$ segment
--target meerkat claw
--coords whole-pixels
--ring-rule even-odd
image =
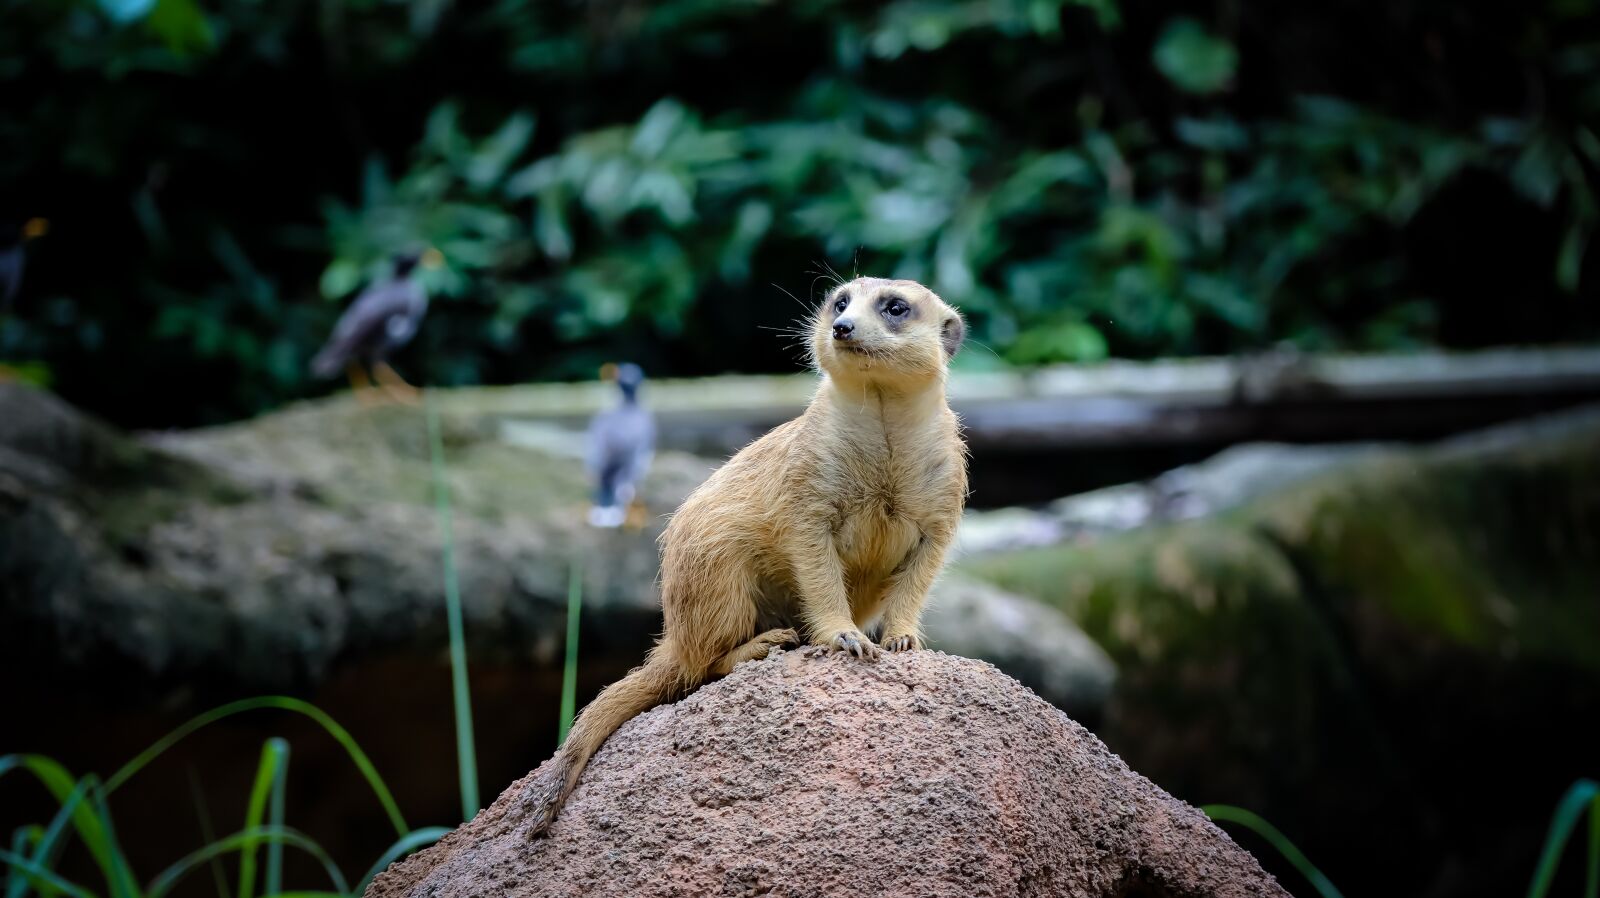
[[[914,650],[920,648],[920,641],[915,635],[908,635],[890,636],[885,637],[881,644],[884,649],[891,652],[900,652]]]
[[[847,632],[841,632],[834,637],[830,644],[831,650],[847,652],[857,658],[865,660],[876,660],[880,654],[878,646],[859,633]]]

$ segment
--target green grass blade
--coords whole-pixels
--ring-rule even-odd
[[[93,778],[87,777],[78,782],[73,791],[62,804],[46,828],[37,830],[32,845],[31,860],[42,868],[52,869],[62,844],[62,837],[76,811],[93,785]],[[8,885],[5,898],[22,898],[26,893],[30,883],[22,877],[15,877]],[[19,854],[25,854],[24,848],[19,847],[14,850]],[[47,889],[40,893],[49,898]],[[25,831],[19,831],[19,835],[26,835]]]
[[[1600,894],[1600,794],[1591,801],[1590,814],[1590,834],[1586,869],[1584,898],[1597,898]]]
[[[468,682],[464,632],[453,536],[453,517],[449,489],[445,474],[442,433],[431,390],[424,397],[437,514],[442,540],[443,571],[448,627],[458,755],[458,772],[464,820],[471,819],[480,808],[472,715]]]
[[[208,844],[217,839],[199,778],[192,764],[188,769],[191,794],[203,840]],[[220,858],[213,858],[209,863],[217,896],[221,898],[233,898],[222,863]]]
[[[106,792],[111,792],[174,744],[196,731],[221,719],[252,710],[271,709],[290,711],[308,717],[317,723],[341,745],[367,781],[384,809],[397,834],[404,835],[410,831],[390,791],[367,756],[348,732],[317,707],[301,700],[284,696],[266,696],[237,701],[201,714],[173,730],[119,769],[106,783]]]
[[[244,833],[264,832],[268,830],[263,824],[270,793],[281,776],[287,760],[288,746],[283,739],[274,737],[266,741],[262,750],[255,779],[249,796],[243,829]],[[246,839],[240,849],[239,880],[237,890],[238,898],[254,898],[257,849],[262,840]]]
[[[348,883],[326,852],[315,842],[297,831],[287,828],[277,829],[262,827],[256,830],[245,831],[231,835],[198,849],[171,865],[153,880],[146,889],[145,898],[161,898],[184,879],[192,870],[218,856],[243,850],[247,846],[256,845],[268,840],[277,840],[308,853],[322,865],[338,893],[349,894]]]
[[[368,886],[383,870],[401,857],[435,842],[451,831],[443,827],[427,827],[415,831],[398,840],[387,849],[369,870],[358,885],[355,894],[359,895],[364,894]]]
[[[36,825],[20,826],[14,831],[11,846],[11,854],[21,857],[28,855],[30,847],[35,844],[43,833]],[[20,898],[25,894],[31,882],[18,870],[10,869],[7,877],[6,898]]]
[[[1249,810],[1229,805],[1211,804],[1200,809],[1214,821],[1236,823],[1244,826],[1264,838],[1300,872],[1323,898],[1344,898],[1339,891],[1284,834],[1264,819]]]
[[[124,871],[118,867],[120,853],[112,850],[112,842],[107,828],[91,807],[80,801],[71,814],[74,829],[90,853],[112,894],[117,894],[126,880]],[[67,804],[79,782],[59,763],[45,756],[14,754],[0,757],[0,777],[15,770],[31,773],[59,803]]]
[[[62,878],[58,875],[27,858],[9,851],[0,851],[0,861],[6,864],[14,874],[19,873],[41,891],[47,888],[78,898],[95,898],[94,893]]]
[[[95,777],[86,777],[90,784],[89,797],[95,814],[105,835],[107,851],[110,857],[112,871],[114,875],[109,890],[112,898],[138,898],[140,892],[131,866],[124,855],[116,838],[114,825],[107,801],[107,793]]]
[[[1585,810],[1591,812],[1591,830],[1589,842],[1589,855],[1586,865],[1586,896],[1593,896],[1596,878],[1597,852],[1600,852],[1600,836],[1595,833],[1593,818],[1600,814],[1600,785],[1591,780],[1583,779],[1572,784],[1558,804],[1528,892],[1529,898],[1543,898],[1547,893],[1558,867],[1563,851],[1572,832]]]
[[[273,779],[268,808],[268,825],[280,830],[285,827],[286,805],[286,785],[290,755],[289,744],[284,740],[282,747],[282,753]],[[278,840],[268,843],[264,892],[265,896],[276,896],[282,892],[282,877],[283,845]]]
[[[582,597],[582,567],[575,561],[571,567],[569,578],[566,643],[558,735],[558,745],[564,741],[575,716],[575,701],[577,670],[577,659]]]

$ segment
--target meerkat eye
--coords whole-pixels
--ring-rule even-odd
[[[904,316],[909,311],[909,307],[906,302],[898,298],[892,298],[886,304],[884,308],[885,314],[896,318]]]
[[[834,310],[836,314],[842,314],[848,306],[849,302],[848,298],[841,298],[834,303]]]

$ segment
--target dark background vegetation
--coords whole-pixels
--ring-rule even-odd
[[[822,266],[923,279],[967,311],[989,352],[968,353],[965,365],[1248,351],[1286,340],[1314,350],[1565,341],[1600,336],[1600,280],[1593,243],[1600,175],[1600,33],[1592,2],[1188,3],[1141,0],[904,0],[895,3],[360,0],[5,0],[0,42],[0,215],[49,218],[15,314],[0,323],[0,359],[39,364],[61,395],[127,426],[176,426],[238,418],[317,391],[306,365],[344,300],[401,245],[425,239],[445,251],[449,267],[430,276],[435,311],[399,367],[422,382],[453,384],[591,376],[597,361],[629,355],[660,375],[793,369],[776,328],[796,318]]]

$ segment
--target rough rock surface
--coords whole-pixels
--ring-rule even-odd
[[[886,657],[875,664],[806,649],[742,665],[730,676],[626,724],[597,755],[549,837],[529,841],[519,797],[543,768],[509,788],[493,806],[435,846],[390,868],[371,885],[366,898],[473,896],[907,895],[960,896],[1283,895],[1277,883],[1203,815],[1133,772],[1092,734],[988,664],[926,651]]]

